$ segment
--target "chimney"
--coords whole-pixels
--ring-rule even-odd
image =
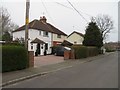
[[[44,23],[46,23],[47,20],[45,16],[41,17],[40,16],[40,21]]]

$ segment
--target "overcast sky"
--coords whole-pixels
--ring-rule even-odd
[[[76,31],[80,32],[84,34],[86,29],[87,23],[70,5],[67,1],[68,0],[30,0],[30,21],[34,20],[35,19],[39,19],[41,15],[42,16],[46,16],[47,20],[47,22],[51,23],[53,25],[59,29],[63,31],[67,34],[69,35],[71,32]],[[96,16],[100,14],[103,15],[101,14],[109,15],[114,22],[114,28],[109,35],[107,41],[118,41],[118,1],[120,0],[69,0],[80,13],[88,22],[90,21],[90,17],[92,16]],[[10,16],[13,22],[20,26],[23,26],[21,25],[25,24],[25,0],[3,0],[2,2],[2,6],[7,9],[10,14]]]

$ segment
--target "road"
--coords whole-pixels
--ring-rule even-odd
[[[100,58],[96,60],[92,60],[94,61],[78,64],[70,68],[68,68],[55,72],[47,74],[43,76],[39,76],[34,78],[23,81],[20,82],[6,87],[9,88],[118,88],[118,53],[116,52],[103,58]]]

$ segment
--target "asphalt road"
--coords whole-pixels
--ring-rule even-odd
[[[75,64],[77,65],[70,68],[67,68],[56,72],[47,74],[43,76],[39,76],[34,78],[23,81],[20,82],[6,87],[9,88],[118,88],[118,54],[117,52],[100,59],[94,60],[90,62],[79,64]]]

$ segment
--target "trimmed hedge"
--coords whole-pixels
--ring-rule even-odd
[[[86,58],[87,56],[87,47],[83,46],[72,46],[72,49],[74,49],[75,57],[75,59]]]
[[[24,46],[24,43],[14,42],[8,42],[1,44],[4,45],[10,45],[8,46],[13,45],[20,46]]]
[[[79,46],[72,46],[72,48],[74,51],[75,55],[75,59],[79,59],[88,57],[95,56],[99,54],[99,49],[97,47],[93,47]]]
[[[87,47],[87,57],[95,56],[99,54],[99,49],[96,47],[90,46],[92,47]]]
[[[11,45],[12,46],[8,45],[3,45],[2,48],[2,72],[5,72],[19,70],[24,69],[28,67],[28,62],[29,64],[27,51],[24,47],[21,46]]]

